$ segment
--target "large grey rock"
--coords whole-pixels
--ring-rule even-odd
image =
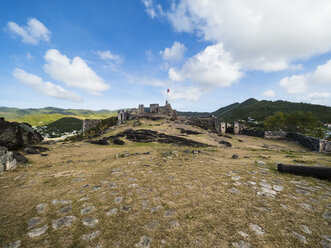
[[[6,248],[16,248],[20,247],[21,243],[20,239],[19,241],[18,239],[17,241],[10,243],[3,247]]]
[[[36,226],[41,223],[42,219],[39,217],[34,217],[30,219],[29,218],[28,225],[28,229],[34,228]]]
[[[14,153],[10,151],[8,151],[5,147],[1,147],[0,152],[0,174],[3,174],[4,171],[7,171],[12,170],[16,168],[16,160],[14,157]]]
[[[42,226],[43,227],[33,229],[27,233],[29,237],[37,237],[43,234],[47,231],[48,227],[48,225],[46,225]]]
[[[54,221],[53,220],[52,227],[55,229],[57,229],[64,226],[64,227],[68,227],[72,225],[71,224],[76,220],[76,217],[72,216],[66,216],[61,218],[60,218]]]
[[[140,242],[136,243],[135,246],[136,247],[144,248],[148,248],[150,247],[151,239],[151,238],[147,236],[143,236],[140,238]]]
[[[0,145],[6,147],[10,150],[12,150],[20,148],[28,144],[36,144],[42,141],[44,139],[43,138],[38,132],[34,131],[30,125],[26,123],[7,122],[2,118],[0,118]]]

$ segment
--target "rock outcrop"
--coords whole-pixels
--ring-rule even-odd
[[[43,138],[39,133],[32,129],[32,128],[29,124],[25,123],[21,123],[11,122],[5,121],[4,118],[0,118],[0,146],[2,146],[6,147],[10,150],[13,150],[21,148],[26,145],[31,144],[37,144],[43,140]]]
[[[14,157],[14,153],[8,150],[6,147],[0,146],[0,175],[1,175],[6,171],[8,171],[16,168],[16,160]]]

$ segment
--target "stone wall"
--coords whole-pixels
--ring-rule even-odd
[[[311,150],[319,152],[323,152],[330,153],[331,151],[331,142],[329,141],[313,137],[302,135],[304,134],[297,133],[293,133],[291,132],[286,135],[286,138],[295,141],[304,146],[311,149]]]
[[[191,124],[202,128],[208,130],[213,130],[217,131],[217,122],[215,117],[191,117],[189,118],[190,124]]]
[[[97,124],[101,122],[101,120],[99,119],[86,119],[84,120],[83,121],[82,131],[84,132],[90,130],[90,129],[95,127]]]
[[[264,134],[264,138],[269,139],[277,140],[286,139],[286,136],[288,133],[284,131],[265,131]]]
[[[264,138],[265,132],[263,131],[261,131],[253,129],[242,129],[241,131],[240,129],[240,134],[251,136]]]

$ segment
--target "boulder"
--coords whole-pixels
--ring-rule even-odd
[[[16,168],[16,160],[14,157],[14,153],[5,149],[4,150],[2,146],[1,148],[0,153],[0,174],[3,174],[4,171],[7,171],[12,170]]]
[[[28,144],[36,144],[42,141],[44,139],[43,138],[39,133],[32,129],[31,125],[24,123],[9,122],[4,120],[4,118],[0,118],[0,146],[2,146],[6,147],[10,150],[13,150],[18,149]]]

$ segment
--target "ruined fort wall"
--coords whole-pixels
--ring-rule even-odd
[[[85,119],[84,121],[83,119],[82,131],[84,132],[88,130],[89,130],[94,127],[99,123],[101,122],[101,119]]]

